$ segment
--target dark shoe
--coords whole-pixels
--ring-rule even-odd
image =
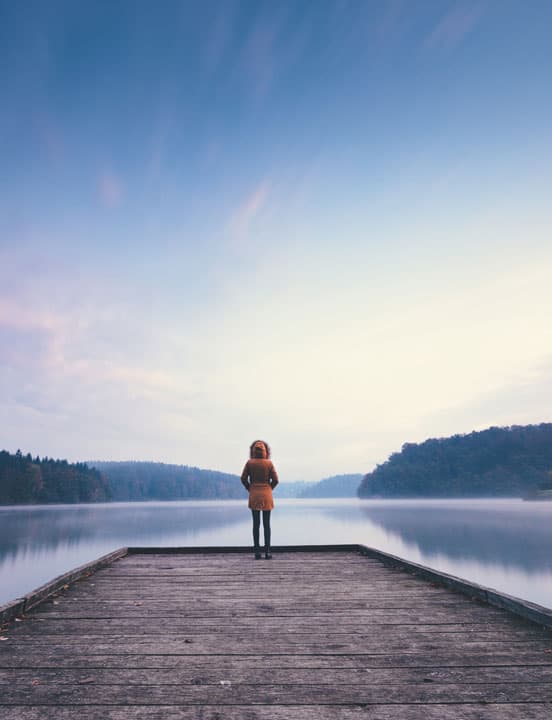
[[[270,548],[266,548],[265,551],[265,559],[268,559],[266,560],[272,559],[272,555],[270,551]]]
[[[255,549],[255,560],[260,560],[262,556],[261,557],[261,553],[259,549]]]

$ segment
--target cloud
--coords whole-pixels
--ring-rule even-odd
[[[107,171],[102,174],[98,181],[98,191],[101,202],[108,208],[113,208],[119,206],[122,202],[124,198],[124,187],[122,181],[112,171]]]
[[[451,50],[458,46],[462,41],[474,28],[482,15],[483,7],[482,3],[475,3],[459,2],[454,5],[441,19],[426,39],[426,47],[446,49]]]
[[[34,366],[51,367],[60,361],[60,340],[63,324],[61,318],[50,311],[27,308],[7,298],[0,298],[0,343],[2,347],[0,354],[0,362],[5,366],[17,366],[21,368]]]
[[[91,317],[90,309],[84,306],[67,308],[64,312],[55,313],[36,309],[21,302],[0,298],[0,365],[16,378],[19,385],[54,385],[63,391],[69,387],[96,387],[100,393],[110,386],[117,385],[133,396],[166,397],[185,388],[175,371],[167,372],[157,367],[155,353],[147,354],[146,349],[149,337],[141,338],[144,348],[138,353],[132,344],[136,333],[149,334],[137,328],[126,333],[128,327],[120,324],[125,321],[114,306],[94,306]],[[106,333],[110,341],[107,345],[103,338]]]
[[[49,311],[38,310],[23,307],[23,306],[10,299],[0,297],[0,325],[6,326],[22,330],[38,328],[44,330],[52,330],[60,326],[60,318]]]
[[[270,181],[265,179],[258,184],[253,191],[249,193],[232,216],[230,226],[233,231],[241,235],[246,234],[251,224],[260,213],[266,205],[271,185]]]
[[[283,5],[273,4],[271,13],[265,13],[259,17],[253,26],[244,45],[238,66],[239,70],[249,82],[255,96],[260,98],[266,95],[282,69],[279,42],[283,36],[283,29],[287,18],[285,16],[287,12]],[[286,37],[286,46],[289,38]]]
[[[3,441],[6,447],[25,447],[37,453],[79,459],[93,456],[118,457],[180,456],[178,448],[182,446],[182,433],[192,430],[191,409],[201,396],[201,387],[181,351],[185,349],[180,338],[176,344],[164,338],[165,347],[160,351],[164,329],[155,335],[147,325],[130,323],[127,314],[109,301],[98,299],[93,308],[78,304],[60,308],[55,313],[33,308],[32,303],[14,299],[0,299],[0,422],[4,428]]]

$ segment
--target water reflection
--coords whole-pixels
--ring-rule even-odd
[[[46,549],[56,549],[61,545],[77,546],[86,543],[107,542],[113,546],[154,544],[169,545],[173,539],[181,540],[207,530],[220,530],[229,525],[244,521],[243,503],[190,502],[174,503],[146,503],[122,503],[70,506],[66,505],[0,509],[0,562],[7,557],[15,557],[26,551],[42,551]]]
[[[515,500],[475,501],[458,501],[453,504],[440,501],[382,503],[362,505],[362,514],[370,521],[401,537],[403,541],[415,544],[422,553],[429,557],[438,554],[444,554],[451,558],[474,559],[480,562],[499,562],[504,565],[530,570],[552,569],[552,556],[550,552],[552,545],[552,505],[525,503]]]
[[[273,539],[275,544],[362,543],[552,607],[552,558],[549,551],[552,541],[552,503],[526,503],[516,500],[432,501],[280,500],[273,515]],[[187,546],[214,545],[249,545],[251,536],[250,517],[243,500],[217,502],[160,502],[95,505],[0,508],[0,604],[23,594],[61,573],[119,547],[128,545]]]

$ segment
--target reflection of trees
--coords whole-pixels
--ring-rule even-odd
[[[170,506],[135,503],[127,506],[119,505],[12,509],[0,511],[0,561],[5,559],[45,550],[55,550],[60,547],[76,547],[86,542],[111,541],[112,546],[161,544],[165,538],[184,537],[209,529],[218,529],[249,520],[246,508],[241,504],[220,506],[210,502],[208,506],[171,504]]]
[[[455,559],[474,560],[531,570],[552,569],[552,529],[551,514],[544,512],[531,512],[531,507],[513,508],[452,507],[442,506],[405,505],[398,502],[387,505],[362,506],[361,511],[370,521],[399,536],[403,541],[414,544],[425,555],[443,554]]]

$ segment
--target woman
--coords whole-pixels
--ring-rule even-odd
[[[253,522],[253,534],[255,559],[261,559],[261,555],[259,539],[260,525],[260,515],[262,511],[265,548],[265,559],[271,559],[270,544],[271,537],[270,520],[270,513],[274,506],[272,491],[278,484],[278,476],[270,457],[270,448],[266,442],[257,440],[250,447],[250,457],[245,466],[241,476],[241,482],[249,493],[249,500],[248,507],[252,510]]]

